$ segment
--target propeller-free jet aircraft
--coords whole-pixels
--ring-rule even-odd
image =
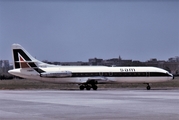
[[[68,83],[79,84],[80,91],[81,90],[85,90],[83,89],[90,90],[91,88],[96,91],[98,87],[97,84],[118,83],[142,83],[147,84],[147,90],[150,90],[151,88],[149,84],[150,83],[158,82],[162,82],[174,79],[173,75],[167,71],[160,68],[152,67],[118,67],[96,66],[61,66],[44,63],[36,59],[29,54],[21,45],[17,44],[13,44],[12,47],[13,65],[13,69],[8,71],[10,74],[24,78],[29,79],[48,82],[57,83]]]

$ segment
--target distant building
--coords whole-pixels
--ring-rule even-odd
[[[2,68],[3,64],[3,60],[0,60],[0,68]]]
[[[7,60],[0,60],[0,68],[7,67],[9,66],[9,61]]]
[[[175,56],[177,57],[170,58],[169,57],[168,62],[179,62],[179,56]]]
[[[66,66],[80,66],[89,65],[88,62],[76,61],[78,62],[61,62],[60,66],[61,65]]]
[[[96,58],[92,58],[88,60],[89,64],[92,65],[101,65],[103,61],[103,59]]]
[[[9,60],[4,60],[4,66],[2,67],[9,68]]]
[[[9,60],[0,60],[0,72],[3,74],[8,73],[8,71],[10,67]]]
[[[119,66],[119,58],[110,58],[112,59],[103,60],[102,65],[109,66]]]

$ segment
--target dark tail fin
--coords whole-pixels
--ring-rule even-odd
[[[47,67],[51,67],[54,65],[50,65],[42,62],[36,59],[29,54],[21,45],[17,44],[13,44],[12,46],[12,50],[13,64],[14,69],[21,68],[32,68],[36,69],[43,66]]]

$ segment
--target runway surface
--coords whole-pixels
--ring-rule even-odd
[[[143,90],[122,90],[110,90],[88,91],[67,91],[45,90],[10,90],[0,90],[0,120],[102,120],[163,120],[179,120],[179,90],[149,90],[151,91]]]

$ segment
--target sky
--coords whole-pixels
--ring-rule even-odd
[[[179,56],[179,0],[58,0],[16,0],[0,0],[0,59],[12,61],[11,44],[16,43],[21,44],[30,54],[40,60],[57,61],[61,62],[88,61],[89,58],[100,58],[104,59],[117,58],[120,56],[123,59],[128,59],[146,61],[152,58],[156,58],[159,60],[167,60],[171,57]]]

